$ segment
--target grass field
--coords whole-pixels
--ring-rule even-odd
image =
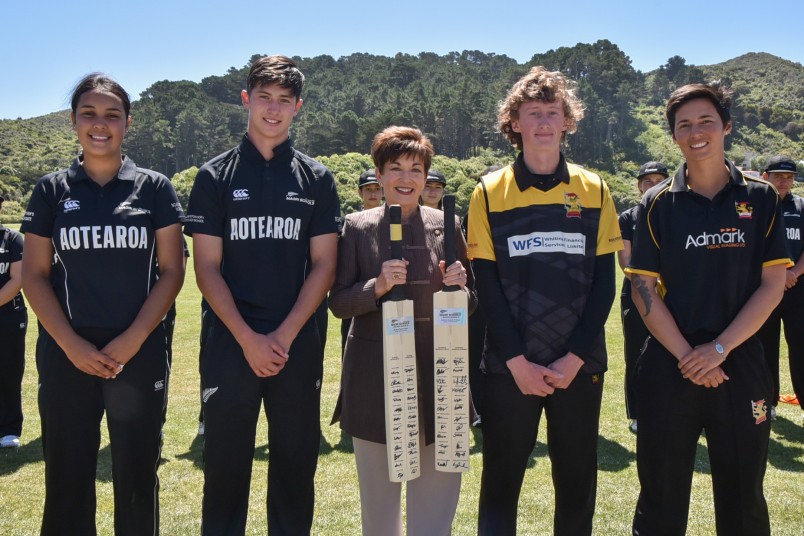
[[[161,472],[161,534],[178,535],[199,534],[203,476],[202,470],[201,439],[196,435],[199,406],[197,359],[200,322],[200,295],[189,265],[186,281],[179,298],[169,405]],[[601,535],[628,534],[639,488],[636,471],[635,438],[627,430],[624,410],[622,341],[617,300],[606,325],[610,368],[606,376],[600,429],[599,482],[594,532]],[[360,533],[359,495],[350,439],[329,423],[337,396],[340,371],[340,322],[330,317],[321,410],[322,439],[316,482],[316,508],[313,534],[350,535]],[[28,336],[27,368],[23,386],[25,421],[21,448],[0,451],[0,534],[12,536],[38,534],[44,498],[44,464],[42,460],[39,416],[36,402],[37,380],[34,360],[35,322],[32,313]],[[765,484],[774,535],[804,535],[804,431],[800,407],[780,404],[778,420],[773,424],[768,468]],[[520,504],[519,533],[525,535],[551,534],[553,502],[550,468],[542,429],[527,472]],[[714,534],[710,471],[703,439],[696,460],[688,534],[695,535]],[[266,534],[267,423],[261,417],[254,463],[247,534]],[[465,476],[452,534],[467,535],[476,533],[476,513],[481,469],[480,436],[476,433],[470,471]],[[108,440],[104,432],[97,473],[97,526],[101,535],[113,534],[111,467]],[[782,393],[792,392],[786,362],[782,366]]]

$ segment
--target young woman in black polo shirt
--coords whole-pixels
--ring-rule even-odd
[[[121,144],[131,121],[129,96],[121,86],[104,75],[94,73],[81,80],[71,96],[71,118],[83,151],[70,168],[42,177],[34,189],[21,229],[27,235],[23,264],[23,288],[41,324],[36,356],[39,375],[39,398],[45,466],[46,493],[41,534],[95,534],[95,478],[101,419],[106,413],[112,456],[115,505],[115,534],[158,534],[158,468],[162,417],[168,382],[167,345],[162,320],[184,281],[183,253],[180,223],[184,216],[172,186],[164,176],[136,165],[122,155]]]
[[[767,183],[747,178],[725,158],[724,139],[731,132],[729,92],[716,83],[684,85],[672,94],[665,110],[673,138],[685,157],[686,162],[668,184],[648,191],[641,203],[630,264],[633,298],[652,335],[644,347],[638,375],[639,421],[637,436],[637,460],[641,490],[634,519],[634,534],[685,535],[696,446],[702,429],[706,434],[714,491],[716,530],[719,535],[763,535],[771,533],[763,488],[770,427],[768,413],[772,384],[759,341],[753,336],[783,295],[787,259],[778,194]]]

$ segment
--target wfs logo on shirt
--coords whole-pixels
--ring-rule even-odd
[[[63,207],[63,212],[66,213],[80,209],[80,202],[77,200],[73,200],[71,199],[64,202]]]
[[[236,201],[241,201],[248,200],[249,198],[249,193],[248,189],[236,189],[234,190],[233,191],[233,200]]]
[[[294,201],[304,203],[310,205],[315,205],[315,200],[299,197],[298,192],[289,191],[286,197],[286,201]]]

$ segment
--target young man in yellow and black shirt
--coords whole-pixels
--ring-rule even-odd
[[[521,152],[513,164],[482,179],[472,195],[469,213],[469,254],[475,268],[479,300],[488,318],[487,343],[483,358],[485,389],[483,405],[483,468],[479,512],[479,534],[515,534],[518,499],[528,459],[534,445],[542,410],[548,417],[548,448],[555,482],[556,506],[553,531],[557,534],[591,534],[596,492],[598,426],[604,374],[607,362],[603,328],[615,295],[614,253],[622,247],[615,208],[607,185],[596,175],[566,161],[559,148],[566,134],[574,131],[583,114],[582,106],[562,74],[535,67],[514,85],[500,109],[499,128]]]

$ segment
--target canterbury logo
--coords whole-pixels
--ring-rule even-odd
[[[165,385],[164,380],[159,380],[155,382],[154,386],[154,390],[157,391],[164,389]]]
[[[202,395],[202,399],[204,403],[207,403],[209,399],[218,389],[218,387],[213,387],[215,388],[207,388],[203,390]]]
[[[64,210],[65,212],[74,210],[78,210],[80,207],[80,202],[77,200],[69,200],[64,203]]]
[[[248,189],[237,189],[233,191],[233,198],[236,199],[246,199],[250,196],[249,195]]]

